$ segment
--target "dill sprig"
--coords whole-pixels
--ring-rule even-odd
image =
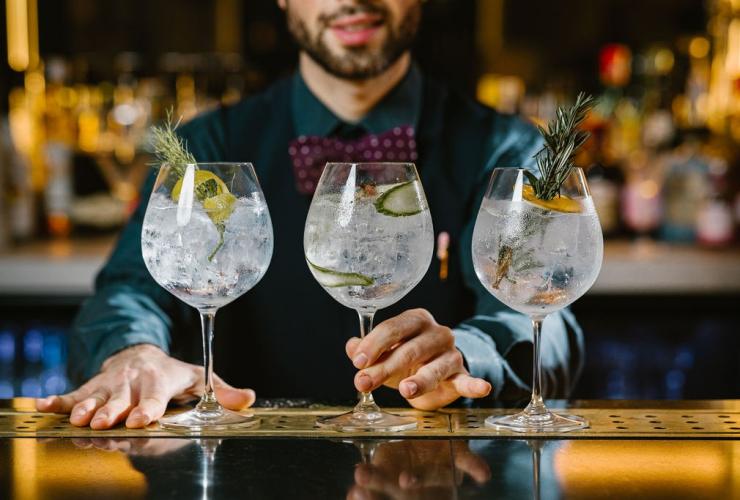
[[[529,171],[524,171],[531,184],[536,197],[543,200],[550,200],[560,194],[561,186],[570,174],[574,166],[573,159],[579,147],[583,145],[591,134],[578,128],[585,119],[589,111],[595,103],[595,98],[582,92],[577,97],[575,104],[569,108],[558,107],[556,118],[549,123],[546,129],[540,126],[538,128],[545,141],[545,146],[535,155],[540,175],[539,179]]]
[[[154,126],[151,128],[152,138],[151,142],[155,156],[159,164],[167,164],[176,172],[179,177],[183,176],[185,171],[186,165],[197,163],[194,157],[188,150],[185,141],[175,132],[180,123],[180,120],[173,124],[172,119],[172,109],[167,111],[165,123],[159,126]]]

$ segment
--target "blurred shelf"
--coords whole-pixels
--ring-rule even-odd
[[[103,237],[35,242],[21,245],[0,253],[0,295],[13,296],[77,296],[81,297],[88,296],[93,292],[94,277],[104,264],[116,240],[112,235]]]
[[[721,250],[711,250],[689,245],[679,245],[654,242],[609,241],[605,247],[604,261],[599,277],[589,293],[593,295],[619,295],[724,294],[740,292],[740,248],[735,247]]]
[[[588,295],[661,295],[684,294],[725,294],[740,293],[740,248],[710,250],[694,247],[648,242],[639,243],[611,241],[606,244],[604,262],[600,275]],[[83,297],[92,294],[94,277],[105,262],[115,242],[115,236],[30,243],[0,253],[0,295],[33,297],[68,296]]]

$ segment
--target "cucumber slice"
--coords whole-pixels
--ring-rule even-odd
[[[418,197],[418,192],[414,181],[410,181],[397,185],[386,191],[375,200],[375,206],[377,211],[382,214],[394,217],[412,216],[422,212],[423,208]]]
[[[369,286],[373,284],[374,280],[367,276],[357,273],[349,273],[336,271],[313,264],[310,260],[306,259],[313,272],[315,277],[319,283],[323,286],[331,288],[349,286]]]

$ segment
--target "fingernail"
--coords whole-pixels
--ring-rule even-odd
[[[91,422],[91,425],[96,424],[100,424],[104,423],[107,419],[107,415],[103,414],[101,415],[99,414],[94,417]]]
[[[141,410],[137,409],[133,411],[132,411],[128,418],[131,420],[141,420],[145,418],[146,416]]]
[[[369,389],[372,385],[372,380],[368,375],[364,374],[362,374],[358,379],[358,385],[360,386],[359,389],[364,391]]]
[[[151,420],[151,418],[140,410],[135,410],[129,415],[128,422],[132,424],[148,424]]]
[[[84,408],[79,408],[75,410],[74,411],[72,415],[74,417],[80,417],[84,416],[87,412]]]
[[[365,367],[368,361],[368,360],[367,356],[363,353],[359,353],[359,354],[355,356],[353,360],[353,364],[356,368],[361,369]]]
[[[418,385],[414,382],[407,382],[405,383],[406,391],[410,397],[411,396],[415,395],[418,391]]]

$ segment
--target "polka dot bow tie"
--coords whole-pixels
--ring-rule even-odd
[[[320,176],[327,162],[414,162],[417,158],[416,143],[413,127],[407,125],[396,127],[380,134],[370,134],[351,140],[313,136],[301,136],[291,142],[289,146],[289,150],[298,191],[303,194],[313,194],[317,186]]]

